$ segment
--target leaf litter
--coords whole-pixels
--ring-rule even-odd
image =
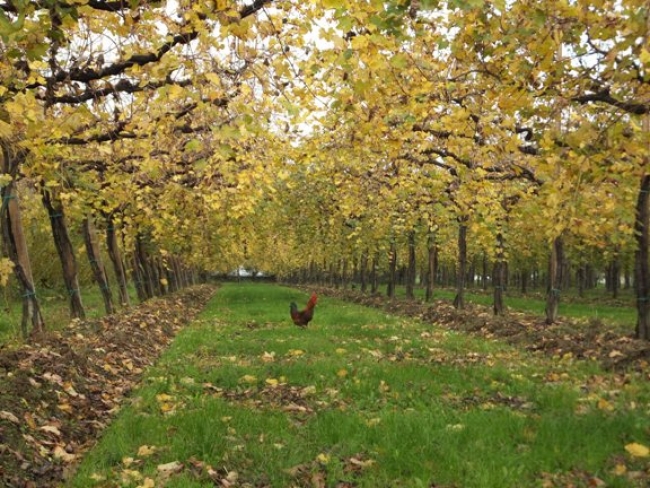
[[[154,299],[124,312],[93,321],[74,321],[62,331],[49,333],[35,339],[32,343],[0,350],[0,485],[9,488],[37,488],[57,485],[69,476],[83,453],[90,448],[121,406],[124,399],[140,380],[144,369],[152,365],[180,329],[191,321],[203,308],[216,288],[203,284],[166,297]]]

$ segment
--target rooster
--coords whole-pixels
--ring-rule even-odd
[[[290,307],[290,313],[292,320],[294,324],[300,327],[306,327],[308,323],[312,320],[315,306],[317,302],[317,294],[313,292],[304,310],[299,311],[295,302],[291,302]]]

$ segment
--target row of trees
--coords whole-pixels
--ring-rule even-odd
[[[524,277],[542,270],[547,282],[547,322],[556,321],[567,261],[582,272],[628,266],[634,270],[640,337],[650,338],[650,269],[648,265],[648,211],[650,136],[650,12],[644,0],[568,0],[507,2],[502,0],[271,1],[236,2],[204,1],[147,2],[0,0],[0,33],[4,55],[0,71],[0,138],[3,146],[2,199],[3,241],[33,327],[41,326],[26,240],[21,238],[20,214],[40,200],[46,211],[75,313],[75,251],[65,240],[70,228],[87,230],[89,263],[119,248],[123,268],[141,271],[145,265],[132,261],[144,248],[154,282],[172,282],[162,276],[176,268],[228,271],[240,265],[283,276],[347,275],[355,268],[363,284],[382,273],[392,282],[400,264],[432,286],[437,269],[455,269],[458,307],[462,307],[469,263],[479,258],[489,264],[496,313],[502,313],[506,272]],[[106,235],[100,251],[93,251],[93,228]],[[101,271],[94,273],[102,288]]]
[[[495,313],[503,312],[504,268],[523,276],[542,268],[547,278],[547,323],[556,321],[567,259],[580,271],[596,267],[602,271],[633,262],[638,314],[637,336],[650,339],[648,271],[648,190],[650,83],[650,9],[641,1],[502,2],[461,0],[444,2],[396,2],[380,7],[352,2],[328,2],[333,8],[329,22],[321,31],[320,42],[309,48],[313,55],[301,65],[307,81],[295,90],[313,93],[309,110],[315,114],[327,104],[318,129],[286,159],[291,177],[278,184],[278,193],[291,195],[280,202],[270,229],[285,228],[294,248],[303,250],[293,257],[278,256],[287,270],[306,269],[340,269],[355,262],[364,270],[367,258],[387,272],[389,281],[394,277],[396,254],[411,271],[414,253],[432,274],[437,260],[456,265],[457,306],[462,307],[468,261],[484,254],[490,258]]]
[[[1,280],[7,285],[10,271],[23,303],[22,331],[40,331],[45,327],[30,255],[43,243],[30,239],[24,216],[45,215],[37,225],[49,227],[60,263],[63,286],[69,297],[71,317],[85,317],[80,291],[78,254],[84,254],[103,297],[107,314],[115,310],[113,287],[123,305],[128,303],[127,281],[132,279],[141,300],[195,282],[199,271],[212,268],[217,255],[225,267],[236,262],[234,250],[239,245],[220,224],[235,219],[253,205],[247,192],[256,191],[247,175],[264,163],[264,157],[253,163],[245,154],[263,150],[269,138],[256,136],[266,128],[271,114],[260,101],[260,89],[267,90],[265,74],[273,69],[273,51],[256,54],[253,44],[262,42],[282,20],[269,17],[266,22],[248,23],[270,0],[258,0],[252,3],[211,2],[40,1],[0,1],[0,30],[2,57],[0,68],[0,197],[0,222],[4,255]],[[76,232],[83,235],[84,249],[74,248]],[[247,44],[249,28],[256,41]],[[105,262],[110,261],[112,272],[108,274]]]

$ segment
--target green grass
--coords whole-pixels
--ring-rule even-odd
[[[66,486],[77,487],[135,486],[198,487],[223,486],[225,476],[238,477],[236,486],[474,487],[479,488],[533,487],[557,480],[558,485],[589,486],[589,476],[604,480],[609,487],[637,486],[626,473],[648,468],[642,459],[633,459],[624,449],[630,443],[650,444],[649,385],[633,375],[623,377],[605,374],[593,363],[553,360],[535,357],[495,341],[487,341],[321,296],[313,323],[305,330],[293,326],[288,319],[288,302],[306,302],[307,294],[279,286],[241,283],[223,286],[197,321],[181,333],[144,382]],[[171,462],[183,463],[168,473]]]

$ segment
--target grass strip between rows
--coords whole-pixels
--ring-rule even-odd
[[[248,487],[329,486],[344,487],[421,486],[480,488],[575,486],[646,487],[650,478],[646,446],[650,444],[650,388],[640,373],[604,373],[596,363],[568,358],[547,359],[510,346],[321,296],[313,322],[304,330],[291,325],[288,314],[289,301],[306,302],[307,294],[273,284],[225,284],[191,326],[180,333],[157,365],[149,371],[142,386],[66,486],[183,487],[235,486]]]

